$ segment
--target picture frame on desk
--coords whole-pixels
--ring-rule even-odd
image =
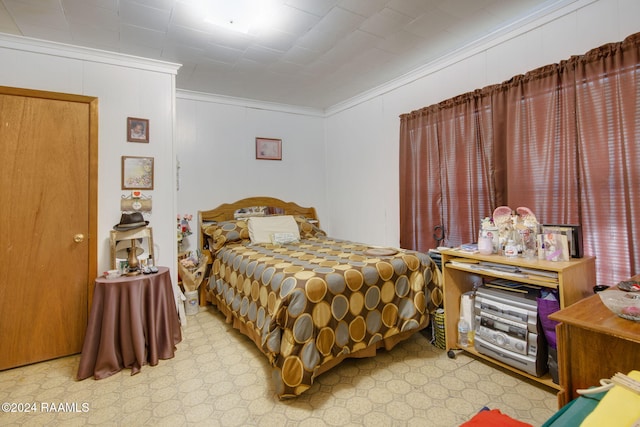
[[[569,247],[569,256],[572,258],[582,258],[584,255],[583,250],[582,225],[570,224],[540,224],[540,234],[553,233],[567,236],[567,239]]]
[[[567,235],[553,229],[549,229],[540,235],[540,244],[541,250],[539,254],[539,258],[549,261],[569,261],[570,259],[569,239]]]

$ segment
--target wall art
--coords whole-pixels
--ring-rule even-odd
[[[153,190],[154,186],[154,157],[148,157],[122,156],[122,173],[121,180],[122,190]]]
[[[147,119],[128,117],[127,120],[127,141],[130,142],[149,143],[149,120]]]
[[[273,160],[282,160],[282,139],[265,138],[257,137],[256,140],[256,159]]]

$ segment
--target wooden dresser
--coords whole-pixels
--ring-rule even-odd
[[[610,378],[617,372],[627,373],[632,370],[640,370],[640,323],[620,318],[610,311],[601,301],[599,295],[593,295],[551,315],[551,319],[561,322],[556,328],[557,334],[559,379],[561,390],[558,395],[559,408],[578,396],[576,390],[599,385],[600,379]],[[634,280],[640,280],[639,276],[634,276]]]

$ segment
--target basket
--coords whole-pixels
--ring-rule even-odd
[[[188,268],[183,265],[182,262],[178,262],[178,271],[185,291],[190,292],[196,291],[202,282],[205,277],[207,266],[206,258],[202,258],[196,268]]]
[[[436,347],[440,349],[446,349],[445,322],[444,309],[438,308],[434,313],[432,317],[432,344]]]

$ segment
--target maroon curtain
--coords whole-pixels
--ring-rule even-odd
[[[599,283],[610,285],[640,273],[640,251],[636,245],[640,242],[640,144],[640,87],[639,83],[640,63],[640,32],[627,38],[624,42],[606,45],[588,52],[584,57],[576,58],[577,130],[578,138],[579,170],[581,183],[580,200],[580,219],[586,233],[585,252],[597,257]]]
[[[441,195],[440,156],[437,133],[438,123],[437,105],[435,107],[411,113],[404,116],[401,122],[401,134],[399,159],[400,179],[400,228],[400,243],[402,247],[425,251],[438,245],[436,239],[443,234]]]
[[[507,141],[505,154],[507,169],[505,180],[505,199],[513,209],[522,206],[528,207],[535,213],[538,220],[548,224],[579,224],[579,217],[575,112],[574,74],[570,66],[562,64],[547,66],[514,78],[508,85],[508,112],[504,129]]]
[[[456,242],[475,241],[480,227],[480,220],[491,210],[494,185],[493,174],[493,130],[491,110],[491,89],[467,94],[442,103],[439,112],[440,131],[438,135],[441,155],[440,172],[442,179],[442,217],[447,236],[447,243]],[[465,217],[468,221],[460,222],[459,217]]]
[[[640,200],[640,151],[639,147],[640,127],[638,74],[640,69],[640,33],[629,37],[623,42],[606,45],[557,64],[552,64],[515,77],[504,83],[465,94],[401,117],[400,136],[400,194],[401,246],[422,251],[435,246],[432,228],[444,225],[447,245],[452,246],[476,240],[480,219],[491,214],[497,206],[530,207],[541,223],[582,224],[585,254],[597,256],[597,283],[610,285],[639,273],[640,256],[631,245],[640,238],[640,219],[635,218],[635,208]]]
[[[494,175],[493,125],[491,111],[491,88],[469,94],[402,116],[400,146],[400,188],[401,246],[423,251],[436,246],[469,240],[469,236],[477,235],[481,218],[495,202]],[[463,223],[459,221],[460,215],[470,220]],[[439,237],[446,237],[445,241],[438,241]]]

